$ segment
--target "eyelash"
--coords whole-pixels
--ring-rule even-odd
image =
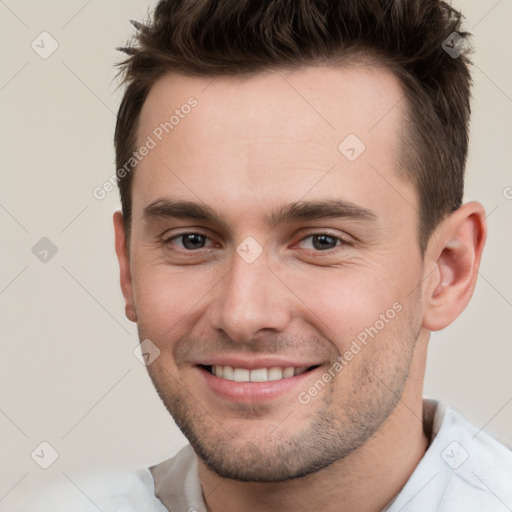
[[[303,241],[313,237],[317,237],[326,236],[340,242],[334,247],[329,249],[323,250],[307,249],[313,251],[317,253],[326,254],[330,254],[335,251],[345,246],[349,246],[352,244],[345,239],[339,236],[329,232],[323,231],[324,232],[313,233],[309,234],[301,239],[299,243]],[[189,232],[184,232],[173,236],[167,239],[163,240],[163,245],[170,245],[172,241],[179,239],[187,235],[198,235],[207,239],[211,239],[208,236],[199,232],[191,231]],[[200,250],[206,248],[200,248],[195,250],[191,249],[181,248],[178,250],[189,253],[199,252]]]

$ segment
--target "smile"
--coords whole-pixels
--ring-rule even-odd
[[[290,366],[286,367],[274,367],[250,369],[233,367],[231,366],[213,365],[206,368],[214,375],[219,378],[225,380],[239,382],[264,382],[281,380],[299,375],[315,367],[294,367]]]

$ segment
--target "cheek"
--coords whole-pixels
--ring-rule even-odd
[[[206,299],[205,294],[215,286],[215,277],[207,271],[203,272],[191,271],[192,267],[172,267],[161,262],[153,263],[139,262],[135,267],[133,286],[135,306],[139,327],[144,330],[143,334],[147,337],[157,340],[173,339],[190,331],[190,325],[195,319],[201,300]]]
[[[339,339],[339,350],[345,350],[347,345],[362,332],[373,325],[380,319],[380,315],[394,316],[393,305],[403,299],[400,292],[400,288],[394,280],[389,278],[389,274],[378,268],[354,266],[337,269],[311,269],[301,275],[296,272],[290,281],[292,289],[305,306],[303,310],[309,322],[315,325],[326,337],[334,342]]]

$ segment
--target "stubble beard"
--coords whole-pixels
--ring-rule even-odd
[[[347,384],[338,387],[336,393],[334,385],[343,375],[343,370],[322,393],[310,401],[316,408],[313,420],[300,430],[294,427],[293,414],[283,420],[283,424],[263,438],[256,441],[247,437],[241,429],[235,430],[223,425],[203,408],[198,400],[193,399],[190,393],[167,374],[166,370],[155,365],[148,368],[151,379],[164,405],[197,454],[210,469],[222,477],[245,482],[283,482],[312,474],[351,454],[366,443],[369,438],[378,430],[394,410],[401,398],[407,381],[416,343],[421,327],[415,323],[408,333],[407,340],[396,347],[392,368],[380,365],[378,353],[365,365],[349,393]],[[265,411],[260,406],[240,407],[241,417],[253,422],[264,416]],[[305,405],[290,404],[298,414],[306,414]]]

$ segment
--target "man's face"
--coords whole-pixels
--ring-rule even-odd
[[[200,457],[221,476],[252,481],[279,481],[311,473],[353,452],[379,430],[403,394],[420,395],[418,379],[408,379],[409,368],[420,371],[413,352],[419,335],[423,341],[421,292],[422,266],[417,239],[418,199],[413,185],[398,177],[405,102],[398,80],[387,71],[362,66],[357,68],[306,68],[293,72],[260,74],[245,78],[196,78],[167,75],[154,85],[143,107],[138,132],[137,149],[152,138],[156,143],[134,172],[130,250],[133,306],[136,313],[140,340],[150,339],[161,353],[147,368],[160,396]],[[190,208],[174,207],[178,201],[201,206],[210,214],[203,218]],[[178,108],[179,120],[167,134],[160,128]],[[198,102],[193,108],[181,108],[191,96]]]

